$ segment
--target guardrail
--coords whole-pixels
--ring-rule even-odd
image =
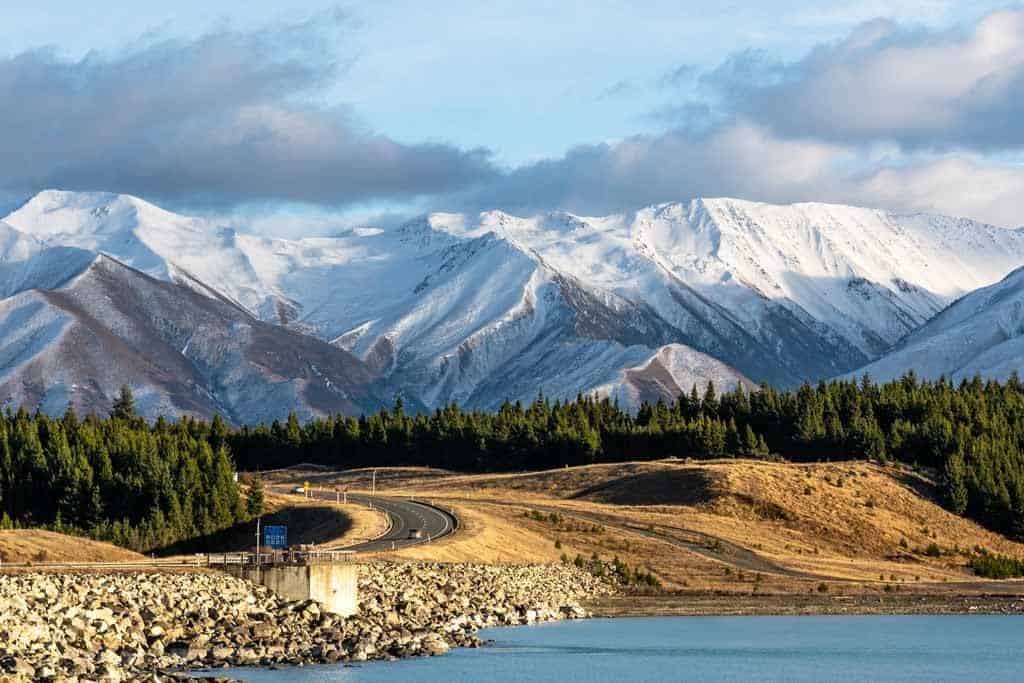
[[[225,553],[201,555],[197,555],[197,559],[203,558],[202,563],[206,566],[250,566],[283,565],[335,564],[350,562],[356,553],[346,550],[282,550],[258,553]]]

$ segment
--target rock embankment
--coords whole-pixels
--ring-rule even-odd
[[[585,616],[579,601],[608,593],[609,587],[585,572],[566,565],[495,566],[416,563],[366,565],[360,568],[360,613],[347,619],[324,612],[317,603],[285,601],[262,587],[219,573],[14,574],[0,576],[0,680],[154,680],[155,674],[208,667],[316,663],[444,654],[450,647],[480,645],[475,633],[479,628]]]

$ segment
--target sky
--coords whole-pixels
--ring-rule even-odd
[[[504,2],[380,0],[347,4],[258,0],[182,0],[161,5],[110,0],[6,0],[0,36],[0,131],[0,211],[43,189],[102,190],[137,195],[175,210],[212,216],[261,232],[291,236],[325,233],[355,223],[394,224],[424,211],[478,211],[499,208],[519,215],[558,209],[592,216],[703,196],[732,196],[767,202],[824,201],[961,215],[1008,227],[1024,225],[1024,7],[1006,3],[909,0],[730,2]]]

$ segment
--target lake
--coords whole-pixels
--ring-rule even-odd
[[[795,617],[685,617],[602,619],[488,630],[480,634],[495,641],[492,646],[477,650],[455,650],[443,657],[275,670],[231,669],[225,674],[250,681],[370,683],[404,681],[447,683],[489,681],[548,681],[596,683],[606,681],[739,681],[762,680],[809,681],[1020,681],[1024,675],[1024,618],[1009,616],[801,616]]]

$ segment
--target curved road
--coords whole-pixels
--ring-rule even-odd
[[[352,546],[347,546],[342,549],[358,552],[374,552],[394,550],[435,540],[453,533],[458,525],[457,518],[448,511],[415,501],[354,494],[349,494],[346,499],[350,502],[372,507],[383,511],[389,516],[390,526],[389,531],[379,538]],[[311,498],[334,501],[337,495],[332,492],[314,491]],[[415,538],[410,535],[413,530],[419,530],[421,537]]]

